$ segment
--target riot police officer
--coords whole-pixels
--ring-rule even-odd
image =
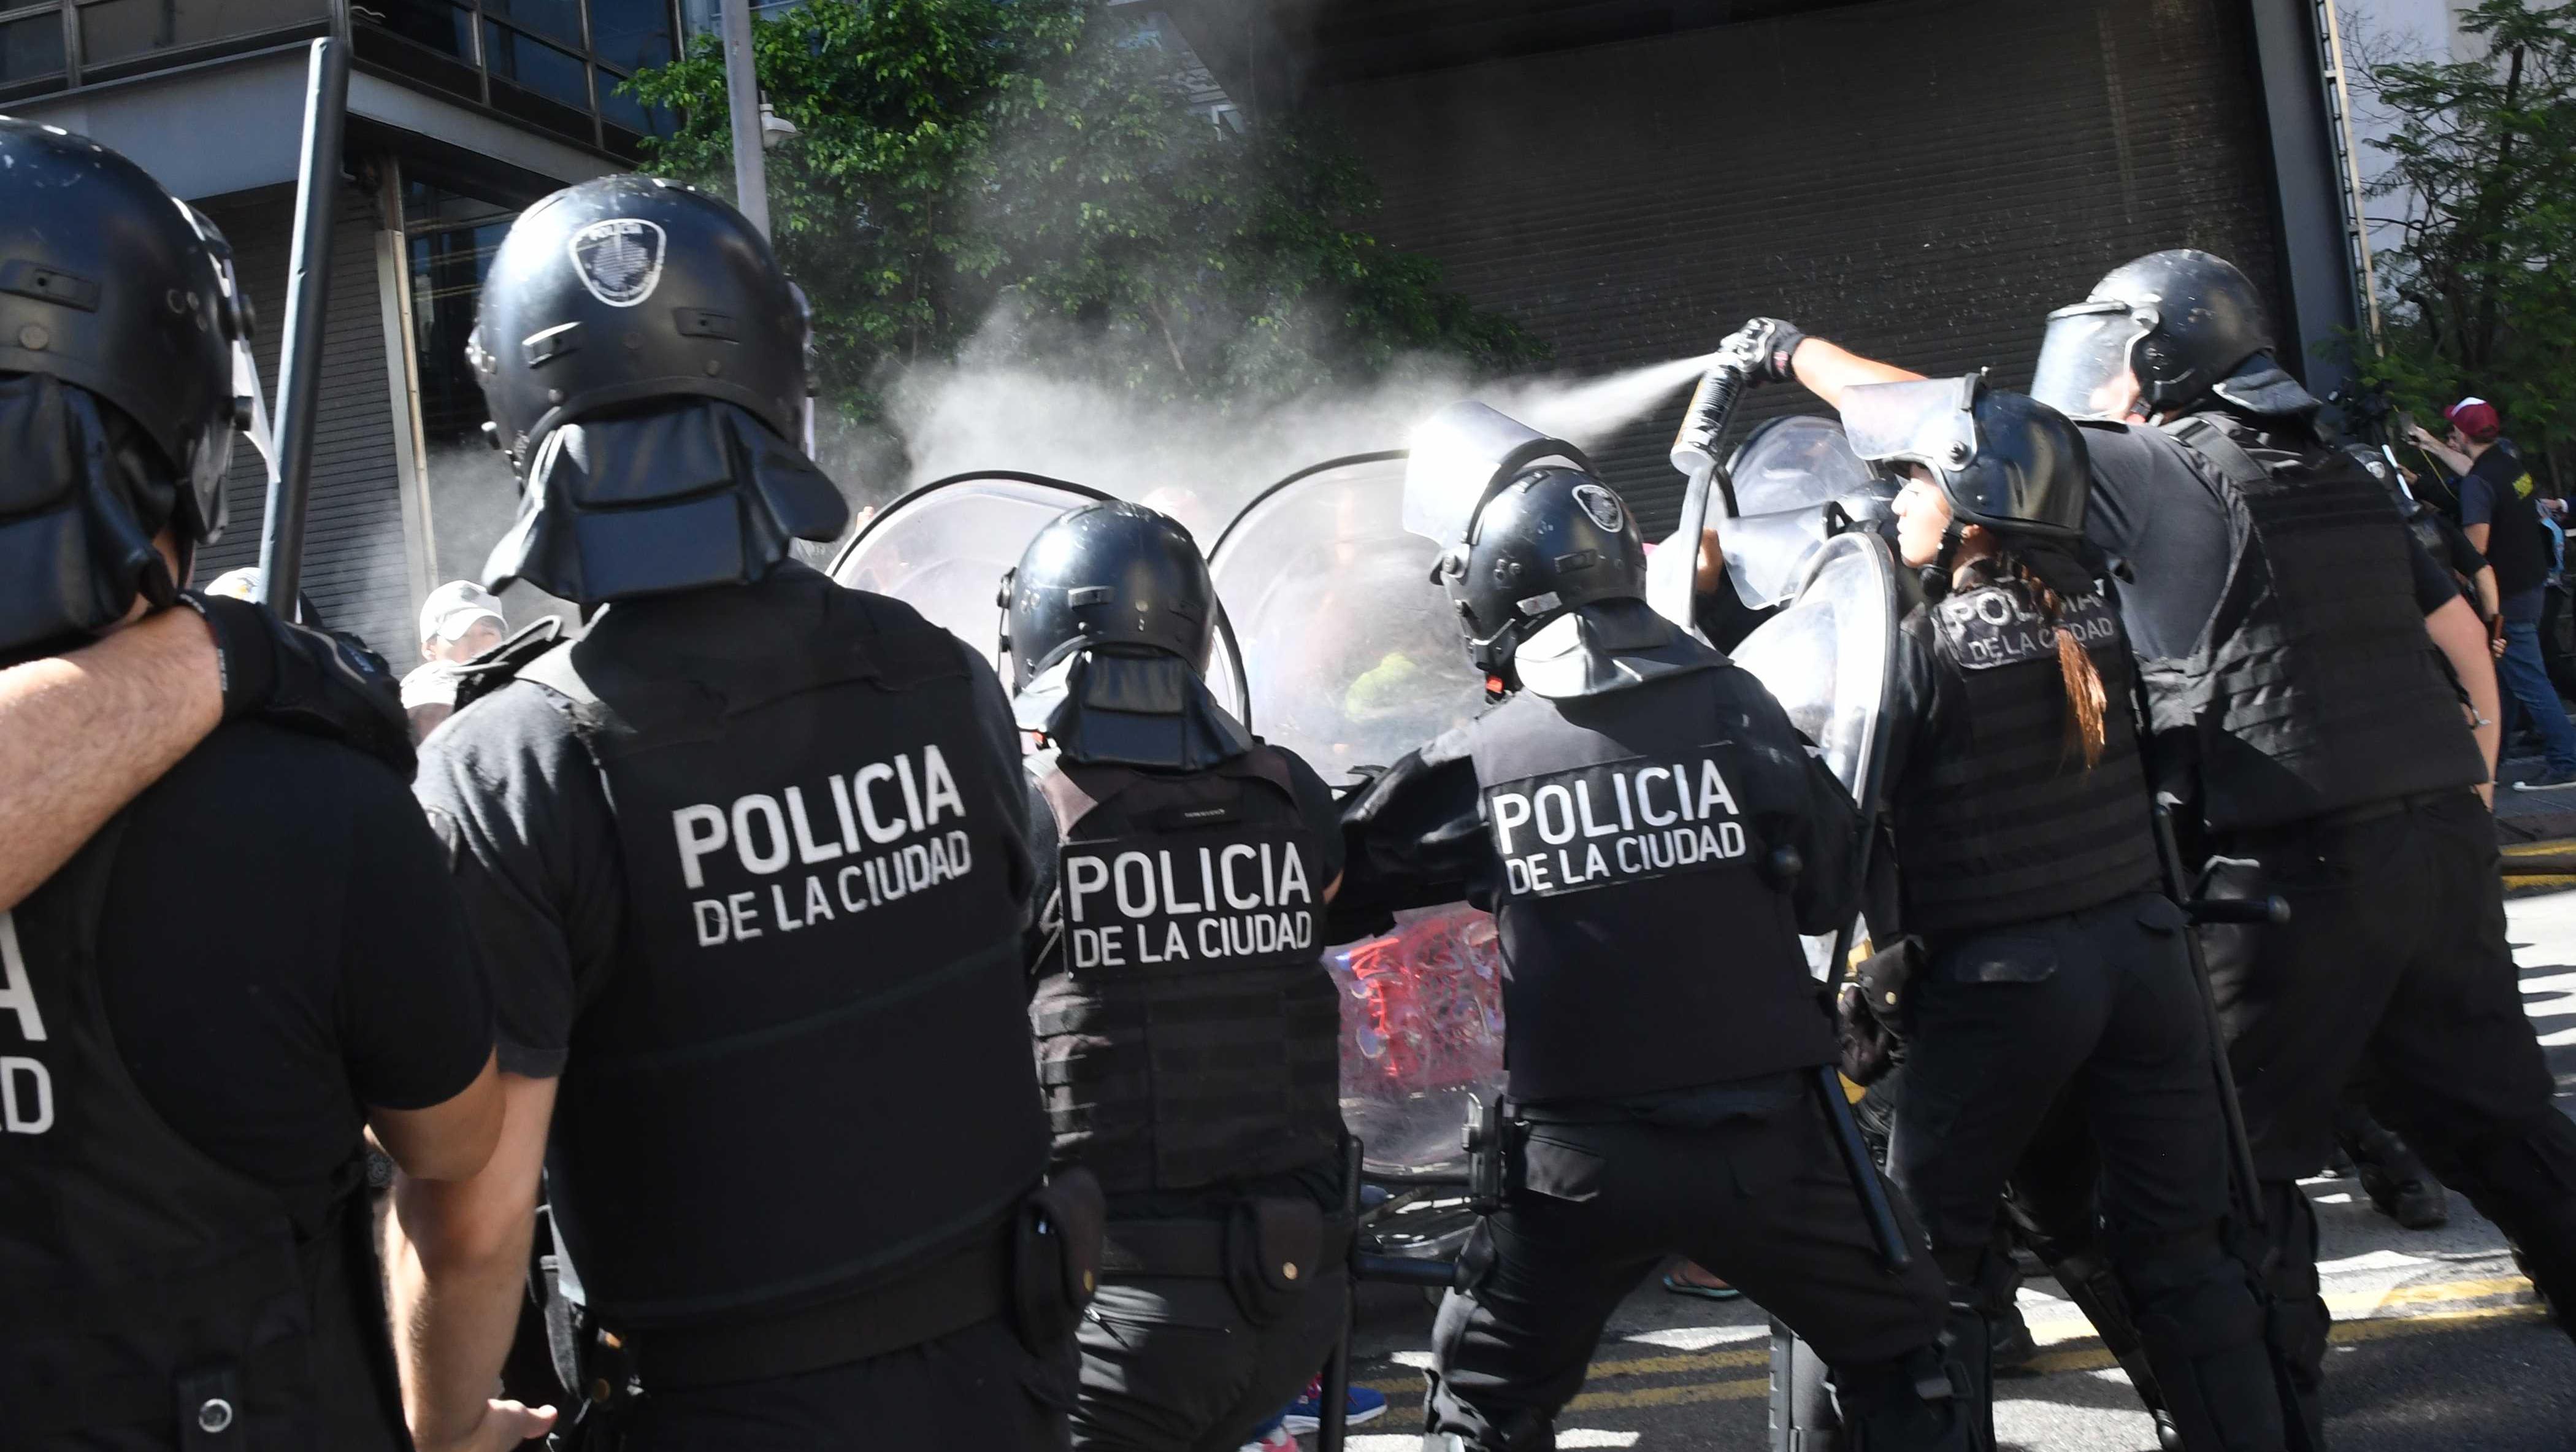
[[[0,1444],[14,1448],[405,1447],[363,1186],[364,1129],[416,1177],[471,1176],[492,1152],[502,1107],[488,1012],[459,901],[438,870],[438,848],[403,789],[411,752],[382,663],[246,602],[183,595],[198,548],[221,533],[250,316],[220,231],[119,154],[61,130],[0,117],[0,619],[1,690],[11,751],[33,750],[58,787],[26,803],[11,782],[11,845],[75,851],[0,914]]]
[[[1890,1277],[1807,1084],[1835,1048],[1798,936],[1847,924],[1856,900],[1860,824],[1851,799],[1756,680],[1648,609],[1639,529],[1619,496],[1583,469],[1534,461],[1539,442],[1502,451],[1492,475],[1431,464],[1429,474],[1465,483],[1452,508],[1407,494],[1407,522],[1446,546],[1438,567],[1475,663],[1499,704],[1395,765],[1348,808],[1350,926],[1371,909],[1467,897],[1495,913],[1508,974],[1504,987],[1509,1084],[1499,1205],[1475,1230],[1435,1327],[1426,1447],[1543,1449],[1619,1299],[1665,1254],[1686,1253],[1799,1331],[1833,1367],[1841,1410],[1859,1448],[1974,1447],[1981,1416],[1940,1346],[1944,1301],[1938,1272],[1921,1256]]]
[[[1973,377],[1852,387],[1839,405],[1857,452],[1908,477],[1896,502],[1898,551],[1935,597],[1902,620],[1887,776],[1903,928],[1916,951],[1900,1014],[1907,1049],[1888,1165],[1924,1222],[1953,1294],[1956,1345],[1988,1346],[1986,1319],[2011,1313],[1986,1288],[2012,1284],[1993,1242],[1998,1201],[2008,1176],[2060,1098],[2087,1123],[2098,1155],[2100,1238],[2183,1446],[2198,1449],[2279,1448],[2283,1424],[2253,1276],[2222,1238],[2229,1212],[2228,1145],[2206,1020],[2178,906],[2165,897],[2134,726],[2128,655],[2113,610],[2078,557],[2090,480],[2082,433],[2056,410]]]
[[[413,1428],[424,1446],[505,1441],[484,1407],[515,1321],[539,1174],[586,1321],[592,1408],[631,1447],[1060,1446],[1071,1389],[1070,1342],[1098,1212],[1063,1181],[1040,1191],[1048,1140],[1030,1060],[1018,931],[1030,888],[1019,746],[997,678],[966,646],[893,600],[844,589],[787,556],[790,540],[834,537],[847,505],[796,444],[805,395],[803,306],[759,233],[723,202],[667,180],[620,175],[558,191],[519,217],[492,260],[469,353],[523,492],[522,514],[487,566],[488,586],[516,577],[597,611],[578,641],[523,635],[489,656],[424,758],[418,791],[448,844],[495,981],[512,1120],[490,1170],[459,1192],[397,1190],[406,1248],[395,1276]]]
[[[1338,992],[1321,959],[1326,904],[1339,884],[1342,848],[1332,793],[1300,757],[1251,737],[1213,698],[1201,677],[1217,638],[1219,604],[1199,549],[1178,522],[1135,503],[1103,503],[1075,510],[1043,528],[1006,581],[1008,655],[1020,721],[1043,743],[1028,762],[1039,912],[1031,930],[1032,1019],[1057,1162],[1090,1168],[1109,1196],[1103,1284],[1079,1331],[1084,1363],[1074,1445],[1151,1452],[1232,1448],[1301,1390],[1329,1353],[1346,1317],[1351,1221],[1343,1211]]]
[[[2497,698],[2487,636],[2450,577],[2413,542],[2378,483],[2316,433],[2317,402],[2277,365],[2257,290],[2222,258],[2187,251],[2152,254],[2107,274],[2090,299],[2052,314],[2033,392],[2083,424],[2095,484],[2085,534],[2124,568],[2121,620],[2140,660],[2151,714],[2150,779],[2195,804],[2211,896],[2284,897],[2291,921],[2202,931],[2263,1191],[2269,1335],[2298,1397],[2292,1446],[2323,1442],[2317,1395],[2329,1321],[2315,1274],[2315,1215],[2295,1182],[2327,1158],[2335,1101],[2365,1052],[2373,1064],[2371,1108],[2515,1242],[2537,1287],[2562,1310],[2576,1297],[2576,1128],[2551,1104],[2553,1086],[2524,1010],[2505,932],[2493,831],[2477,798],[2490,777]],[[1762,319],[1771,367],[1835,402],[1850,385],[1914,376]]]

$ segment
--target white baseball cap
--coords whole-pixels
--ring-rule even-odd
[[[261,602],[260,573],[256,567],[238,567],[218,575],[207,587],[205,594],[256,603]]]
[[[470,581],[457,580],[443,584],[429,594],[422,608],[419,620],[420,636],[423,641],[453,641],[462,637],[477,620],[487,617],[505,634],[509,628],[499,600],[493,593]]]

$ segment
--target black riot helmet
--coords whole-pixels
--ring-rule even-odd
[[[2071,548],[2082,540],[2090,482],[2089,458],[2080,430],[2057,410],[2028,396],[1989,388],[1980,374],[1963,377],[1865,385],[1846,390],[1841,409],[1852,448],[1863,460],[1880,465],[1912,463],[1931,473],[1951,505],[1954,532],[1972,524],[2033,543]]]
[[[799,440],[807,389],[805,304],[779,268],[767,240],[731,205],[677,182],[631,174],[600,178],[556,192],[521,214],[492,258],[468,349],[502,446],[523,475],[549,433],[566,422],[661,398],[705,398],[739,406],[785,440]]]
[[[1513,658],[1520,644],[1555,619],[1581,606],[1618,599],[1643,599],[1646,588],[1646,555],[1638,525],[1619,495],[1584,470],[1561,466],[1541,466],[1517,474],[1478,509],[1465,544],[1444,552],[1436,569],[1459,615],[1471,662],[1493,682],[1514,685]]]
[[[2031,393],[2043,402],[2077,419],[2123,417],[2129,376],[2136,382],[2135,417],[2150,418],[2204,406],[2215,400],[2257,415],[2305,415],[2320,405],[2278,366],[2266,306],[2253,282],[2227,260],[2203,251],[2180,249],[2148,254],[2108,273],[2085,301],[2050,313]]]
[[[180,491],[172,521],[184,545],[215,539],[226,523],[222,486],[237,429],[247,426],[248,374],[236,368],[253,329],[250,305],[233,278],[231,251],[212,221],[176,199],[138,165],[102,145],[54,127],[0,115],[0,374],[46,374],[111,405],[150,440]]]
[[[468,349],[493,419],[493,440],[508,453],[522,486],[521,514],[487,559],[483,583],[494,589],[516,579],[585,605],[758,580],[786,557],[791,539],[831,540],[848,524],[848,502],[804,453],[806,306],[756,229],[726,203],[671,181],[628,175],[589,181],[551,195],[520,216],[495,254]]]
[[[1102,647],[1174,655],[1203,675],[1218,635],[1218,605],[1207,565],[1190,533],[1174,519],[1137,503],[1105,502],[1070,511],[1041,529],[1003,582],[1003,603],[1007,610],[1005,648],[1011,659],[1015,691],[1073,652]]]

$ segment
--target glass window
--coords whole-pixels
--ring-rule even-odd
[[[589,0],[594,57],[626,73],[668,63],[673,55],[670,6],[663,0]]]
[[[82,7],[80,17],[84,65],[102,65],[160,50],[186,46],[327,19],[330,11],[326,0],[98,0]]]
[[[465,360],[465,342],[474,325],[481,284],[493,255],[508,230],[509,218],[483,224],[413,235],[408,243],[415,348],[424,435],[433,448],[465,442],[480,444],[479,429],[488,414],[475,377]],[[406,220],[414,218],[407,204]]]
[[[506,206],[449,191],[406,174],[402,194],[414,353],[424,451],[423,462],[438,551],[437,578],[472,577],[515,514],[516,489],[505,457],[489,448],[480,428],[489,414],[463,349],[474,324],[482,282],[514,216]]]
[[[463,7],[415,0],[363,0],[350,6],[354,22],[380,28],[438,53],[472,63],[473,12]]]
[[[58,9],[0,23],[0,82],[18,81],[55,74],[64,70],[63,19]]]
[[[582,20],[579,0],[484,0],[482,8],[486,15],[503,18],[520,27],[576,47],[583,44]]]
[[[406,174],[402,198],[402,213],[405,230],[415,233],[496,222],[506,226],[516,213],[510,206],[450,191]]]
[[[587,112],[591,109],[584,64],[576,57],[487,19],[485,23],[485,64],[493,78],[512,82],[537,94]]]
[[[603,69],[594,73],[602,117],[639,134],[666,137],[676,134],[675,116],[667,106],[647,107],[619,89],[626,83],[625,78]]]

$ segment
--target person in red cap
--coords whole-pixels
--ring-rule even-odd
[[[2576,732],[2549,676],[2539,639],[2551,553],[2533,501],[2533,482],[2513,449],[2503,442],[2500,416],[2492,403],[2471,396],[2446,409],[2447,438],[2438,440],[2420,426],[2412,427],[2413,440],[2457,476],[2463,531],[2494,567],[2506,634],[2499,650],[2498,674],[2508,693],[2507,700],[2530,715],[2545,744],[2546,764],[2542,776],[2515,784],[2518,791],[2551,791],[2576,787]]]

